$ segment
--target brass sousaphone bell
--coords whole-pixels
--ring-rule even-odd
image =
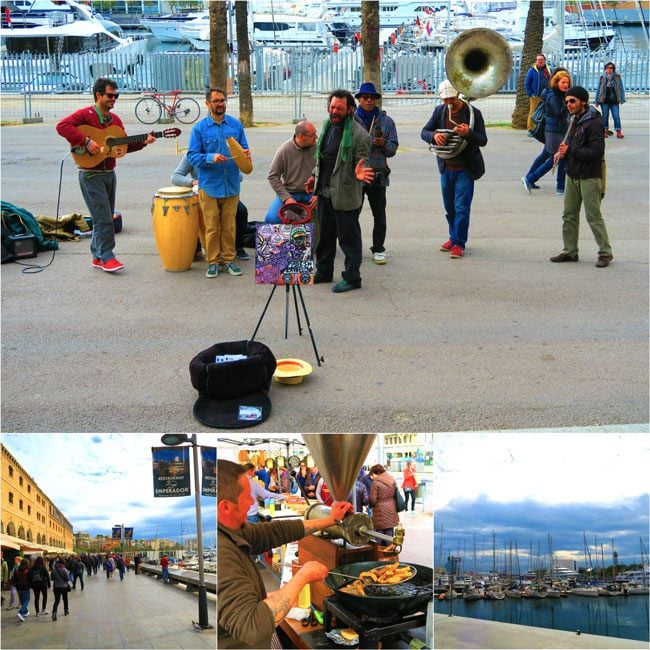
[[[488,96],[498,91],[507,81],[511,73],[513,65],[512,51],[508,43],[498,32],[485,28],[476,28],[464,31],[454,40],[448,49],[445,59],[445,69],[448,80],[459,93],[464,96],[462,100],[468,105],[470,112],[470,129],[474,123],[474,115],[471,100]],[[439,157],[447,159],[458,155],[468,142],[450,130],[444,130],[448,137],[447,144],[442,146],[431,145],[430,149]]]

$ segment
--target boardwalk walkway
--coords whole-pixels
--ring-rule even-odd
[[[23,624],[16,617],[17,610],[2,609],[0,646],[5,650],[16,648],[42,649],[95,648],[127,649],[136,648],[183,648],[197,650],[216,647],[216,628],[195,632],[191,621],[198,621],[198,599],[196,593],[189,593],[181,586],[164,585],[158,579],[142,574],[137,576],[132,572],[126,574],[122,583],[117,575],[106,581],[105,574],[99,572],[94,576],[85,578],[85,588],[83,592],[78,588],[69,594],[70,616],[63,616],[63,603],[59,603],[58,620],[53,622],[50,615],[35,617],[32,594],[29,609],[30,615]],[[215,597],[208,593],[208,616],[210,625],[215,625],[216,613]],[[51,613],[54,600],[51,588],[48,593],[47,609]],[[2,592],[7,597],[9,592]]]

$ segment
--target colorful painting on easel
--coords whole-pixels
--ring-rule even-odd
[[[256,239],[256,259],[255,284],[273,284],[277,285],[298,284],[313,284],[314,266],[312,256],[313,224],[309,223],[301,224],[266,224],[257,224]]]

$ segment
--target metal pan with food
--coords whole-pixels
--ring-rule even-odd
[[[433,572],[431,568],[420,565],[399,563],[398,568],[411,567],[414,571],[410,578],[395,584],[370,583],[360,576],[376,569],[380,569],[396,564],[375,561],[342,565],[335,568],[325,579],[327,586],[334,591],[341,604],[357,614],[375,617],[391,617],[397,614],[406,614],[416,611],[425,605],[433,596]],[[362,590],[358,588],[360,581]]]

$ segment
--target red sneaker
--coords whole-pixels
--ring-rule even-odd
[[[107,272],[114,272],[123,269],[124,265],[117,260],[116,258],[112,258],[103,264],[101,268]]]
[[[452,241],[448,239],[448,241],[444,243],[440,246],[440,250],[444,252],[450,251],[452,249],[453,245]]]
[[[460,246],[456,245],[454,245],[450,250],[450,258],[459,258],[463,256],[464,252],[464,251]]]
[[[92,266],[95,268],[102,269],[103,265],[102,261],[98,258],[93,258],[92,261]]]

